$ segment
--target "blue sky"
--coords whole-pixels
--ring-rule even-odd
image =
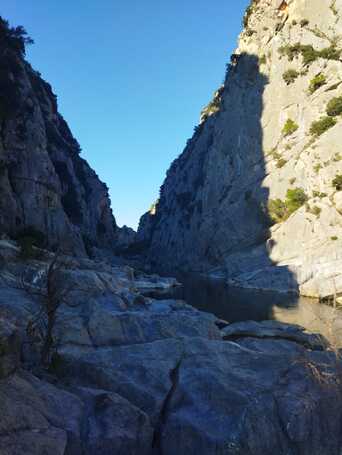
[[[216,88],[222,83],[226,64],[235,47],[243,13],[250,1],[245,0],[59,0],[2,0],[0,14],[14,25],[23,25],[35,41],[35,45],[28,48],[27,57],[30,62],[52,86],[58,97],[59,108],[82,148],[82,155],[109,186],[114,214],[119,225],[125,224],[136,228],[140,217],[156,199],[166,171],[171,163],[182,151],[198,120],[201,109],[207,104]]]

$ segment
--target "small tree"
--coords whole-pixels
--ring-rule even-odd
[[[63,270],[71,264],[57,252],[49,263],[40,274],[36,285],[26,281],[25,277],[21,277],[21,288],[25,290],[31,297],[35,297],[40,307],[37,313],[28,324],[27,329],[27,333],[31,335],[38,332],[42,340],[41,355],[41,361],[44,366],[49,366],[51,359],[51,351],[55,344],[54,331],[58,310],[62,304],[71,305],[66,299],[72,290],[72,286],[66,286]]]
[[[297,131],[299,127],[298,126],[296,123],[296,122],[289,118],[284,125],[282,132],[284,136],[288,136],[292,135],[295,131]]]
[[[274,223],[278,223],[288,220],[289,216],[305,204],[308,198],[303,188],[296,188],[292,189],[288,189],[286,195],[285,202],[280,199],[270,199],[268,203],[268,213],[270,220]]]
[[[294,189],[288,189],[286,195],[286,206],[289,213],[290,214],[291,214],[297,210],[302,206],[303,206],[308,199],[308,198],[303,188],[296,188]]]
[[[28,45],[33,44],[33,40],[29,37],[25,29],[21,26],[14,27],[10,27],[9,22],[5,20],[0,16],[0,43],[5,46],[9,47],[22,55],[25,55],[25,46]]]

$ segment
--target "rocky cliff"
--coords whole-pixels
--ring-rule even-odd
[[[223,271],[232,283],[240,286],[299,291],[308,296],[324,296],[342,291],[342,155],[341,143],[342,125],[340,118],[342,111],[342,2],[338,0],[254,0],[246,11],[238,48],[228,64],[224,85],[216,92],[213,101],[202,111],[201,122],[180,157],[174,161],[161,188],[160,199],[154,214],[144,216],[137,238],[149,245],[148,254],[154,266],[170,270],[178,269],[209,272]]]
[[[220,454],[261,455],[339,455],[342,444],[342,383],[339,344],[330,344],[321,336],[308,333],[303,328],[274,321],[230,323],[174,299],[157,300],[148,296],[169,291],[178,284],[175,279],[150,276],[128,267],[82,257],[88,249],[115,247],[126,250],[136,234],[126,227],[117,234],[106,189],[79,154],[79,147],[57,109],[56,101],[51,89],[24,60],[24,45],[28,40],[22,28],[11,29],[0,20],[0,108],[1,124],[0,221],[1,233],[13,237],[38,235],[48,248],[31,249],[40,254],[26,257],[22,243],[0,238],[0,455],[216,455]],[[269,216],[263,208],[269,193],[261,187],[267,167],[260,152],[262,128],[257,126],[264,106],[260,100],[268,77],[261,74],[258,59],[246,52],[234,59],[225,84],[202,114],[203,122],[181,158],[173,165],[162,191],[160,203],[143,220],[137,243],[142,246],[150,242],[156,259],[157,234],[166,222],[160,241],[172,225],[172,214],[177,222],[178,234],[185,228],[203,230],[203,238],[195,242],[186,236],[170,238],[172,244],[165,249],[170,264],[199,265],[210,267],[221,257],[222,244],[213,238],[211,250],[204,234],[215,228],[219,239],[226,240],[221,218],[227,209],[225,221],[232,233],[230,245],[239,255],[243,247],[250,262],[252,246],[269,235]],[[221,122],[228,111],[236,109],[236,102],[244,118],[231,119],[230,134]],[[183,168],[189,171],[180,182],[175,204],[170,185]],[[215,226],[213,218],[205,224],[199,213],[207,213],[209,204],[217,206]],[[217,205],[217,197],[229,166],[231,184],[220,197],[222,207]],[[74,254],[52,253],[51,248],[57,243]],[[255,264],[265,261],[266,253],[255,253]],[[291,210],[276,202],[277,217],[281,208]],[[334,201],[332,192],[321,201]],[[247,185],[241,196],[242,180]],[[220,139],[226,146],[219,149]],[[170,201],[170,212],[164,207]],[[192,184],[199,194],[192,193]]]
[[[0,85],[0,233],[13,237],[41,232],[40,239],[51,247],[59,245],[65,250],[80,254],[90,253],[94,248],[113,248],[117,227],[111,211],[107,188],[80,155],[80,146],[72,135],[66,122],[58,112],[56,97],[51,88],[25,60],[25,47],[30,41],[21,27],[10,28],[4,20],[0,19],[0,56],[1,60]]]

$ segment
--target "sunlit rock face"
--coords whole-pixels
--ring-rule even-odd
[[[66,122],[58,112],[56,97],[51,88],[24,59],[24,51],[10,36],[10,31],[2,22],[1,32],[0,56],[1,60],[0,91],[0,233],[13,237],[26,228],[34,228],[44,233],[49,246],[62,246],[64,250],[79,254],[83,254],[95,247],[102,248],[112,248],[116,235],[116,224],[110,208],[110,202],[106,185],[100,181],[97,175],[80,155],[80,147],[70,131]]]
[[[342,151],[341,146],[342,124],[338,110],[326,109],[333,99],[342,96],[340,76],[342,68],[342,1],[300,0],[284,1],[254,0],[246,13],[238,47],[229,64],[224,85],[204,111],[205,115],[183,152],[172,164],[162,187],[156,212],[147,223],[145,215],[138,236],[151,241],[148,252],[151,261],[156,267],[172,270],[176,268],[197,271],[224,271],[232,284],[248,287],[299,291],[307,296],[325,296],[342,291],[342,233],[341,190],[335,179],[342,174]]]

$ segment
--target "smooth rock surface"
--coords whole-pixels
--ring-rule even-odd
[[[62,271],[64,287],[73,289],[59,309],[53,333],[55,341],[51,366],[47,372],[39,363],[40,339],[29,339],[26,327],[39,308],[38,299],[18,287],[23,269],[26,279],[37,286],[47,263],[39,261],[8,262],[1,272],[0,307],[0,341],[5,357],[0,355],[0,371],[5,373],[0,378],[0,452],[6,455],[101,455],[211,454],[272,455],[339,455],[342,445],[341,435],[342,407],[340,360],[312,335],[305,333],[301,327],[269,321],[261,323],[249,322],[230,324],[177,300],[156,300],[139,295],[134,285],[137,273],[131,269],[88,260],[70,258]],[[151,286],[174,282],[144,275],[143,281]],[[2,362],[9,355],[16,361],[11,363]],[[18,352],[22,353],[20,366]]]

